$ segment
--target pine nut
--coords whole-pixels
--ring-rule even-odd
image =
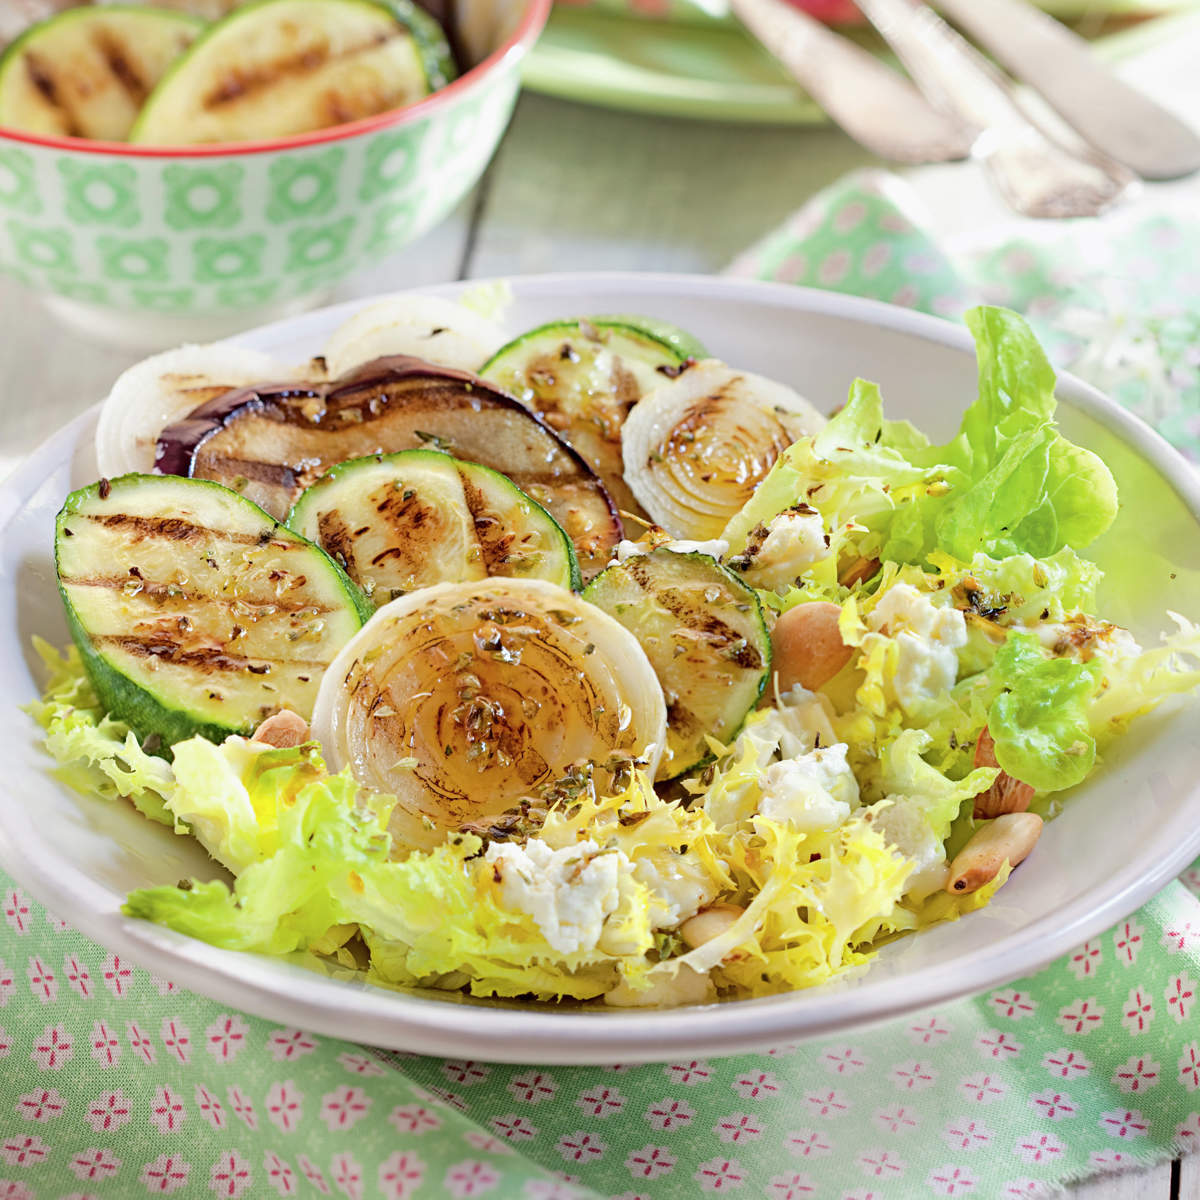
[[[293,748],[302,745],[310,739],[310,733],[308,723],[296,713],[290,710],[285,709],[263,720],[253,733],[252,740],[265,743],[278,748]]]
[[[1044,828],[1042,818],[1032,812],[1004,814],[980,827],[950,864],[950,874],[945,887],[948,892],[961,895],[976,891],[995,878],[1006,860],[1014,869],[1029,855]]]
[[[1021,813],[1028,810],[1036,791],[1031,785],[1021,782],[1002,770],[989,788],[975,797],[973,814],[976,819],[994,818],[1007,813]],[[985,724],[977,741],[974,756],[974,767],[997,767],[993,738]]]

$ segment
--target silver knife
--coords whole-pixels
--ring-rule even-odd
[[[1082,38],[1021,0],[936,0],[937,6],[1012,73],[1038,92],[1089,144],[1147,179],[1172,179],[1200,170],[1200,136],[1181,120],[1120,79],[1096,59]]]

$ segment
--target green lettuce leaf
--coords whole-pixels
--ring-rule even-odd
[[[996,760],[1007,773],[1044,793],[1061,790],[1082,782],[1096,761],[1096,740],[1090,728],[1089,711],[1102,671],[1098,661],[1083,663],[1067,658],[1046,658],[1035,635],[1011,633],[998,653],[990,674],[1005,689],[992,701],[987,725],[995,744]]]

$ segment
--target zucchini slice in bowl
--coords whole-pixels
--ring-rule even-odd
[[[667,744],[657,773],[660,780],[675,778],[711,758],[707,738],[730,742],[765,689],[771,666],[771,639],[756,592],[708,555],[696,552],[681,553],[661,547],[644,554],[631,555],[598,575],[584,592],[584,597],[626,627],[636,638],[654,668],[667,702]]]
[[[463,582],[495,576],[542,579],[568,589],[582,586],[571,540],[545,509],[519,490],[505,475],[478,464],[462,462],[438,451],[412,450],[351,460],[335,466],[302,494],[287,519],[288,527],[322,547],[378,607],[415,589],[443,582]]]
[[[370,614],[369,605],[343,571],[322,551],[234,492],[206,481],[136,474],[99,482],[72,493],[56,518],[55,568],[71,631],[99,696],[109,711],[145,737],[157,735],[166,746],[198,733],[217,741],[232,733],[248,734],[266,716],[286,707],[309,718],[324,670]]]
[[[414,6],[370,0],[259,0],[235,10],[205,33],[163,78],[148,99],[130,134],[130,142],[158,145],[230,143],[286,137],[375,115],[417,101],[454,77],[453,59],[438,23]]]
[[[125,141],[145,101],[168,70],[202,32],[205,22],[188,14],[147,6],[74,7],[30,28],[0,55],[0,126],[40,135],[69,136],[110,141]]]
[[[621,453],[621,429],[632,406],[666,379],[678,376],[689,358],[682,346],[699,347],[699,343],[679,329],[638,317],[598,317],[553,322],[528,331],[497,351],[479,372],[536,412],[573,445],[600,476],[622,511],[639,512],[636,500],[624,480]]]

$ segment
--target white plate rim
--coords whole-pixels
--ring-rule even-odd
[[[858,1029],[988,990],[1035,971],[1125,917],[1176,877],[1200,852],[1200,824],[1147,865],[1146,852],[1092,890],[960,961],[952,976],[939,967],[924,967],[897,981],[889,996],[867,982],[859,989],[831,991],[823,1004],[812,991],[684,1009],[557,1012],[546,1007],[515,1009],[469,1006],[368,987],[352,987],[277,961],[219,949],[168,930],[103,910],[110,893],[75,868],[21,854],[21,821],[0,827],[0,865],[36,898],[90,938],[182,986],[264,1018],[344,1039],[350,1030],[355,1040],[381,1047],[432,1054],[462,1055],[464,1015],[472,1025],[471,1055],[486,1061],[575,1065],[667,1061],[686,1054],[730,1054]],[[782,284],[701,276],[623,272],[580,272],[470,281],[411,290],[450,296],[482,284],[507,283],[527,296],[600,286],[629,288],[639,298],[707,290],[868,323],[954,349],[971,350],[967,330],[952,322],[872,300]],[[1200,523],[1200,474],[1156,432],[1085,382],[1060,372],[1060,389],[1070,391],[1070,403],[1119,433],[1168,481]],[[74,445],[97,411],[93,407],[46,440],[0,486],[0,535],[43,475],[42,460]],[[311,324],[322,327],[374,301],[354,300],[265,326],[229,341],[256,346]],[[280,968],[286,978],[303,979],[308,996],[280,991]],[[790,1010],[797,994],[807,997],[803,1027],[798,1027]],[[1183,801],[1200,814],[1199,785]]]

